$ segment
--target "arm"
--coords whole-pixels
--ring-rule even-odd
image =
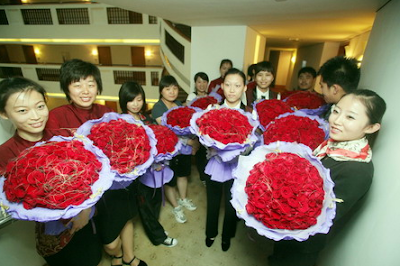
[[[373,172],[373,168],[372,163],[368,164],[359,162],[342,162],[331,172],[332,178],[335,184],[334,191],[336,198],[343,199],[344,203],[337,203],[335,221],[340,219],[351,211],[355,204],[366,194],[370,187],[372,182]]]
[[[87,225],[90,219],[91,210],[92,210],[91,208],[87,208],[87,209],[82,210],[78,215],[73,218],[68,222],[67,227],[71,222],[72,224],[72,229],[71,227],[70,232],[71,236],[73,234]]]

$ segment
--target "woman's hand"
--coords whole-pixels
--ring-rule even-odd
[[[192,146],[192,155],[195,155],[199,149],[200,148],[200,144],[198,138],[194,138],[196,139],[189,139],[187,143],[188,145]]]
[[[72,229],[71,227],[70,232],[71,236],[73,234],[87,225],[90,218],[91,208],[89,208],[81,211],[78,215],[73,218],[68,222],[67,226],[69,226],[70,223],[72,223]]]

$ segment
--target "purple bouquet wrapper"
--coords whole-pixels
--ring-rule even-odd
[[[220,107],[213,107],[194,114],[191,120],[191,131],[199,137],[199,141],[205,146],[208,147],[208,158],[210,159],[206,167],[205,172],[211,176],[211,180],[215,181],[222,182],[232,179],[232,170],[235,166],[237,156],[251,149],[258,140],[258,138],[255,133],[258,126],[259,126],[259,122],[252,117],[252,114],[245,112],[240,109],[235,109],[247,117],[249,122],[254,127],[244,143],[232,143],[224,144],[211,138],[209,135],[205,135],[201,133],[196,123],[196,120],[206,113]]]
[[[305,241],[311,236],[320,233],[328,233],[333,223],[333,220],[336,214],[336,205],[334,191],[333,193],[334,184],[330,176],[330,171],[324,167],[318,158],[312,155],[311,149],[305,145],[285,142],[276,142],[257,147],[248,157],[240,156],[237,167],[233,170],[234,182],[231,190],[232,196],[231,202],[236,211],[238,217],[244,220],[247,226],[256,229],[259,234],[276,241],[285,240],[290,240]],[[251,170],[253,169],[254,165],[265,160],[265,156],[269,153],[279,153],[282,152],[288,152],[293,153],[308,160],[313,166],[317,168],[323,180],[323,184],[325,193],[322,210],[321,214],[317,218],[316,224],[304,230],[271,229],[267,227],[261,222],[257,220],[251,215],[247,213],[246,208],[248,197],[245,191],[246,182]]]
[[[79,205],[71,205],[64,209],[51,209],[40,207],[36,207],[28,210],[24,208],[22,203],[9,202],[6,197],[3,189],[5,178],[4,176],[0,177],[0,201],[2,209],[5,209],[13,218],[21,220],[28,220],[40,222],[44,222],[55,221],[61,219],[69,219],[76,216],[83,210],[91,207],[96,204],[98,200],[102,197],[103,193],[110,188],[114,179],[114,173],[111,172],[110,164],[108,159],[101,150],[94,146],[90,140],[83,136],[79,138],[73,137],[54,136],[48,141],[68,141],[77,140],[82,141],[86,150],[91,151],[102,164],[102,168],[99,174],[98,180],[91,186],[92,196]],[[47,142],[45,142],[40,142],[35,144],[36,147]]]
[[[249,122],[253,128],[247,139],[244,143],[232,143],[224,144],[216,140],[212,139],[209,135],[205,135],[200,132],[199,128],[196,123],[196,120],[209,111],[221,108],[222,107],[212,107],[212,108],[200,111],[194,114],[190,122],[191,126],[190,128],[192,133],[197,135],[201,144],[213,150],[213,155],[217,155],[225,162],[230,161],[240,154],[253,146],[257,142],[258,138],[255,133],[255,132],[259,125],[259,122],[253,118],[251,114],[240,109],[235,109],[247,117]]]
[[[170,167],[166,164],[154,164],[153,166],[146,171],[146,173],[139,178],[139,181],[143,184],[151,188],[159,188],[161,187],[172,180],[174,173]],[[161,165],[161,170],[157,171],[156,168]]]
[[[134,180],[138,177],[145,173],[147,169],[151,166],[154,161],[154,157],[157,153],[156,145],[157,141],[152,130],[147,126],[145,126],[142,122],[135,119],[131,115],[127,114],[120,114],[112,112],[104,114],[102,118],[87,121],[78,128],[76,134],[78,136],[80,135],[87,136],[89,135],[92,127],[96,124],[113,120],[123,119],[129,123],[138,125],[143,126],[149,138],[150,146],[150,155],[147,161],[144,163],[135,167],[131,172],[127,173],[120,173],[117,171],[112,169],[111,171],[115,173],[115,182],[121,184],[113,184],[112,189],[118,189],[123,188],[127,186]]]

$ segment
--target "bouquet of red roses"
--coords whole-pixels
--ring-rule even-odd
[[[170,109],[164,113],[161,119],[161,124],[168,127],[170,129],[176,134],[178,135],[182,143],[180,151],[181,154],[190,155],[192,154],[192,146],[186,144],[188,139],[192,138],[193,136],[190,130],[190,121],[192,117],[196,112],[202,110],[196,107],[186,106],[178,106]]]
[[[236,163],[235,159],[240,154],[251,148],[257,140],[255,131],[259,125],[258,121],[252,118],[251,114],[239,109],[221,108],[211,108],[211,109],[196,113],[191,120],[191,131],[198,136],[201,143],[205,146],[209,148],[209,155],[211,158],[206,168],[206,173],[211,175],[212,180],[222,182],[231,179],[231,172]],[[222,165],[221,161],[225,162]]]
[[[304,91],[300,91],[292,94],[283,100],[284,101],[290,106],[296,109],[297,110],[301,110],[306,113],[310,115],[319,115],[326,111],[329,107],[322,96],[314,92]]]
[[[276,142],[269,145],[257,147],[248,157],[240,156],[238,166],[234,172],[235,179],[232,189],[232,204],[240,218],[244,219],[247,225],[256,229],[259,234],[275,240],[292,239],[303,241],[317,233],[327,233],[335,216],[335,197],[333,191],[334,184],[330,177],[329,172],[316,157],[312,156],[312,151],[307,147],[301,144]]]
[[[219,103],[221,98],[219,94],[214,94],[214,96],[210,95],[194,98],[189,104],[189,106],[196,107],[201,109],[204,110],[210,105],[218,104]]]
[[[91,139],[95,145],[101,149],[107,155],[110,160],[112,170],[116,172],[116,182],[121,182],[125,185],[144,173],[149,166],[153,163],[156,152],[156,142],[153,131],[147,126],[144,126],[142,122],[135,120],[131,115],[112,113],[106,113],[102,118],[88,121],[79,127],[77,131],[77,135],[84,135]]]
[[[186,136],[191,134],[190,129],[190,121],[194,113],[195,113],[201,109],[199,109],[194,107],[186,106],[177,106],[170,109],[166,112],[164,113],[162,117],[161,124],[168,127],[169,128],[176,134],[180,136]]]
[[[277,141],[295,142],[304,144],[308,146],[313,150],[327,138],[329,133],[329,126],[326,121],[316,116],[309,116],[304,113],[297,111],[298,112],[284,114],[278,117],[269,124],[263,134],[264,144],[268,144]]]
[[[82,210],[93,206],[100,198],[104,191],[110,188],[114,178],[110,171],[109,160],[100,150],[93,146],[89,140],[84,138],[81,140],[63,137],[53,137],[50,141],[39,143],[25,150],[14,160],[7,165],[6,173],[0,182],[2,207],[7,207],[12,217],[19,219],[32,220],[43,222],[61,219],[68,219],[75,216]]]
[[[253,104],[253,108],[258,116],[260,122],[260,126],[263,131],[264,131],[268,124],[272,121],[277,117],[285,113],[290,113],[294,112],[287,103],[284,102],[280,100],[275,99],[257,101]]]
[[[160,187],[166,183],[168,183],[173,177],[173,172],[168,165],[168,161],[172,159],[176,155],[177,155],[182,145],[175,133],[171,130],[165,126],[159,125],[148,125],[153,131],[157,140],[157,144],[156,147],[158,152],[154,159],[155,163],[139,178],[140,182],[149,187],[156,188]]]

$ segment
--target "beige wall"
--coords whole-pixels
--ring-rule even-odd
[[[399,248],[400,242],[398,231],[400,216],[400,210],[399,206],[400,198],[399,150],[400,146],[398,108],[400,96],[399,84],[400,40],[400,34],[398,26],[400,22],[400,1],[391,1],[378,12],[371,32],[361,68],[361,76],[360,87],[374,90],[386,100],[387,110],[383,120],[382,127],[374,147],[373,159],[375,168],[374,181],[362,209],[358,212],[345,229],[326,249],[324,255],[318,264],[322,266],[399,266],[400,258]]]

